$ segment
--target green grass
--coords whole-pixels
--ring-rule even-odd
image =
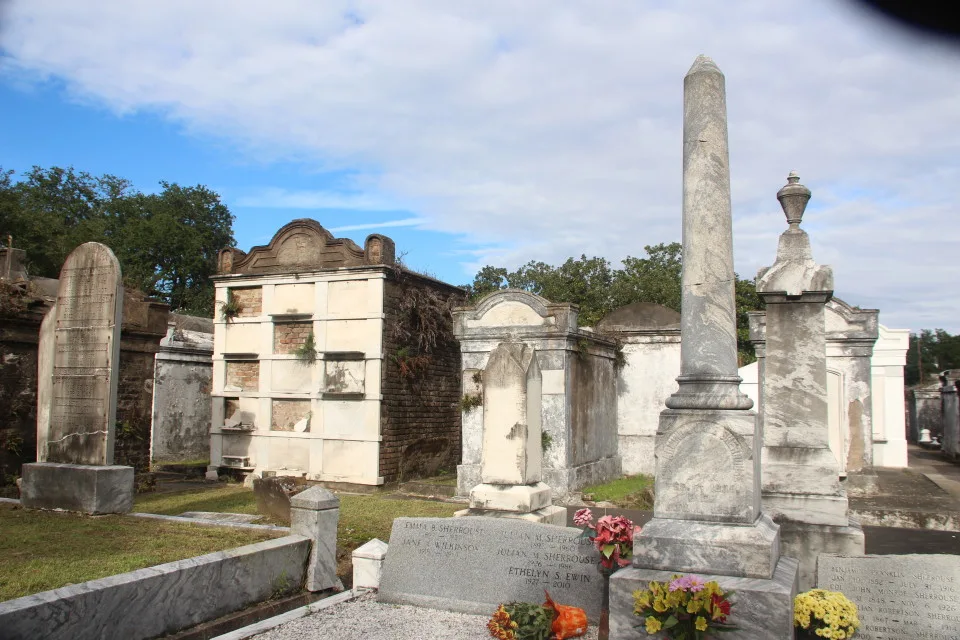
[[[0,504],[0,592],[0,601],[156,565],[241,546],[275,537],[277,533],[165,522],[125,516],[87,516],[69,513],[25,510],[10,504]]]
[[[248,530],[164,522],[126,516],[88,516],[59,512],[32,511],[0,503],[0,601],[60,587],[265,540],[281,534]],[[388,541],[394,518],[402,516],[419,517],[450,517],[461,505],[424,500],[403,500],[380,494],[368,495],[340,494],[340,517],[338,531],[338,574],[348,579],[350,573],[350,553],[373,537]],[[206,511],[256,514],[254,492],[237,484],[179,492],[143,494],[136,497],[134,511],[176,516],[186,511]]]
[[[140,494],[135,497],[134,511],[167,515],[177,515],[189,511],[203,511],[233,513],[256,514],[257,512],[253,491],[238,484],[231,485],[218,485],[214,488],[207,488],[177,492]]]
[[[605,484],[586,487],[581,490],[584,495],[592,495],[594,501],[608,501],[622,508],[646,510],[652,509],[653,487],[654,480],[652,476],[641,475],[627,476],[617,479]]]
[[[384,494],[361,495],[339,494],[340,508],[337,541],[338,563],[338,575],[345,579],[349,579],[352,551],[374,537],[388,542],[393,521],[395,517],[451,517],[462,505],[434,501],[398,499]],[[257,514],[254,492],[237,484],[211,489],[203,489],[174,493],[146,494],[136,497],[134,510],[143,512],[174,515],[187,511],[205,511]],[[289,526],[285,521],[272,523]],[[266,519],[259,522],[273,522]]]

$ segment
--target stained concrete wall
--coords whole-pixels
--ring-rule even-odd
[[[100,640],[104,638],[121,638],[135,640],[153,638],[193,626],[239,610],[251,604],[265,600],[276,593],[297,590],[302,583],[310,550],[310,539],[299,535],[292,535],[247,546],[156,566],[40,593],[0,603],[0,635],[7,640]]]
[[[655,474],[654,442],[659,425],[659,414],[665,407],[665,400],[677,390],[676,378],[680,373],[680,340],[679,313],[660,305],[642,302],[625,306],[610,313],[597,324],[597,331],[617,338],[622,346],[623,365],[617,372],[616,384],[617,402],[617,434],[623,474],[640,474]]]
[[[152,416],[151,443],[151,462],[167,462],[203,460],[209,456],[209,440],[211,413],[212,364],[213,341],[212,321],[209,332],[178,329],[176,323],[171,323],[156,355]]]
[[[834,298],[826,303],[825,321],[828,380],[828,419],[832,427],[831,448],[838,457],[841,472],[857,472],[874,465],[873,376],[873,361],[874,347],[879,335],[878,310],[854,308],[841,300]],[[759,378],[761,382],[764,370],[766,319],[765,312],[750,312],[750,339],[756,347],[759,363]]]
[[[912,389],[907,393],[909,420],[909,440],[915,443],[919,441],[921,430],[929,430],[931,436],[942,434],[942,416],[940,390],[939,382]]]

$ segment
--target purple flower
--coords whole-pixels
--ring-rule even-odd
[[[575,511],[573,521],[576,526],[584,527],[588,527],[592,525],[593,518],[591,510],[586,508]]]
[[[688,590],[688,589],[692,592],[699,592],[704,588],[704,584],[701,580],[694,576],[684,575],[670,582],[669,587],[669,591]]]

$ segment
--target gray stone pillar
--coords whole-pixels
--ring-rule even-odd
[[[766,304],[764,364],[761,377],[763,450],[762,455],[762,508],[781,525],[780,535],[784,553],[800,559],[800,590],[814,587],[817,555],[824,552],[863,554],[863,534],[858,523],[849,521],[847,496],[840,486],[837,461],[829,446],[826,357],[825,305],[833,293],[833,275],[830,267],[818,265],[813,259],[808,235],[799,227],[810,193],[791,172],[787,184],[777,195],[790,227],[781,235],[775,265],[759,270],[756,288]]]
[[[780,555],[779,527],[761,511],[760,472],[761,435],[751,400],[740,391],[737,367],[731,210],[724,77],[712,60],[700,55],[684,80],[683,264],[681,322],[681,374],[677,379],[679,390],[665,402],[668,408],[661,413],[655,448],[656,465],[654,517],[635,538],[633,567],[616,572],[610,579],[611,637],[633,637],[638,620],[633,614],[633,591],[654,581],[668,580],[676,573],[693,573],[737,592],[737,617],[730,622],[739,626],[730,638],[793,638],[793,597],[796,593],[797,561]]]
[[[291,532],[309,538],[312,543],[306,575],[305,589],[315,592],[333,588],[342,590],[342,582],[337,578],[336,569],[337,564],[336,555],[337,529],[339,517],[339,499],[329,491],[319,486],[313,486],[291,498]]]

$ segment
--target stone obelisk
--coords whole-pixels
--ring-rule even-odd
[[[826,355],[825,308],[833,293],[833,276],[831,267],[817,264],[813,259],[809,236],[799,225],[812,192],[799,183],[799,177],[791,172],[787,184],[777,194],[789,227],[780,237],[775,264],[758,272],[756,289],[765,302],[765,336],[760,346],[764,351],[760,366],[763,441],[762,460],[762,508],[780,523],[783,551],[800,561],[800,590],[814,587],[817,556],[821,553],[864,554],[864,535],[859,523],[849,518],[847,497],[839,482],[839,465],[829,446]]]
[[[652,581],[669,580],[675,573],[692,573],[737,591],[737,609],[730,621],[739,626],[730,638],[793,638],[792,600],[796,592],[797,561],[780,556],[779,527],[761,511],[760,462],[761,434],[751,400],[740,392],[737,360],[730,182],[724,75],[710,58],[699,56],[684,79],[683,164],[683,258],[681,324],[681,372],[678,391],[665,402],[656,439],[655,516],[635,538],[633,567],[615,573],[611,580],[612,637],[630,637],[636,623],[631,593]]]

